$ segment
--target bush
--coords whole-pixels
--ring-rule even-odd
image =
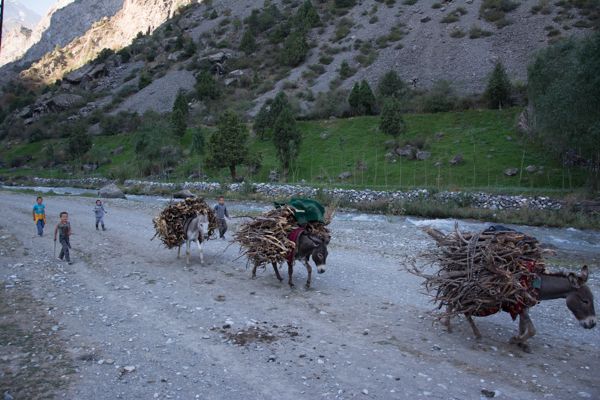
[[[532,113],[531,120],[536,122],[533,128],[541,140],[554,155],[562,155],[569,151],[575,151],[586,160],[591,168],[597,168],[600,164],[600,86],[600,33],[597,32],[587,38],[566,40],[539,52],[535,60],[528,68],[528,99]]]
[[[450,82],[443,80],[439,81],[435,82],[431,90],[421,97],[421,111],[429,113],[444,112],[451,111],[455,106],[457,100]]]
[[[138,87],[140,90],[147,86],[152,82],[152,78],[148,71],[144,70],[145,71],[142,71],[139,78],[139,82]]]
[[[504,106],[510,106],[511,90],[511,86],[510,81],[504,67],[501,62],[498,61],[495,66],[488,81],[487,87],[485,92],[485,96],[489,104],[490,109],[501,108]]]
[[[92,145],[92,140],[87,134],[83,125],[75,127],[68,140],[68,151],[71,159],[75,160],[79,160],[91,149]]]
[[[331,117],[342,117],[350,114],[350,109],[347,101],[348,91],[336,89],[328,92],[319,92],[316,97],[314,105],[311,114],[311,118],[323,119]]]
[[[340,79],[344,80],[350,77],[355,73],[354,69],[351,68],[349,64],[346,60],[343,60],[340,66],[339,73],[339,75]]]
[[[506,19],[506,13],[510,12],[516,9],[519,5],[519,3],[511,0],[483,0],[483,1],[480,7],[479,14],[482,18],[489,22],[494,22],[499,29],[509,23]]]
[[[355,115],[374,115],[376,112],[376,100],[370,87],[366,80],[362,80],[360,83],[356,82],[348,98],[348,101]]]
[[[184,136],[187,128],[187,120],[189,112],[187,98],[181,89],[178,93],[173,106],[171,117],[172,130],[175,135],[179,137]]]

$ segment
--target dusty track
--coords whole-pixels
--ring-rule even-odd
[[[157,211],[156,206],[126,201],[111,201],[106,219],[109,232],[94,231],[91,198],[48,197],[47,207],[52,225],[63,208],[71,213],[75,264],[70,266],[53,260],[50,228],[44,238],[35,237],[30,215],[31,196],[0,192],[3,231],[16,236],[21,245],[0,239],[0,279],[4,280],[6,296],[18,289],[26,290],[43,303],[58,325],[57,333],[76,371],[68,376],[69,385],[55,389],[56,398],[79,399],[194,399],[400,398],[479,399],[483,389],[499,391],[501,398],[532,399],[600,398],[600,349],[599,330],[586,331],[579,327],[562,300],[541,304],[531,311],[539,334],[530,342],[534,354],[526,354],[506,343],[517,327],[506,313],[476,321],[485,338],[475,342],[467,324],[459,322],[452,335],[432,323],[426,312],[432,307],[421,293],[418,279],[402,270],[399,260],[403,254],[416,254],[434,243],[412,224],[382,227],[375,222],[336,221],[326,274],[313,276],[313,290],[302,289],[306,273],[298,267],[295,274],[296,290],[279,283],[269,269],[252,281],[236,246],[215,239],[205,247],[206,265],[201,267],[196,253],[191,268],[153,240],[151,218]],[[600,297],[596,270],[591,279],[592,290]],[[16,390],[20,382],[3,382],[3,390]],[[122,369],[134,366],[132,373]]]

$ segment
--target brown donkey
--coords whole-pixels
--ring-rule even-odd
[[[541,282],[538,297],[540,301],[565,298],[567,306],[579,322],[581,326],[587,329],[593,328],[596,324],[596,318],[592,292],[586,284],[589,274],[587,266],[584,266],[579,274],[559,272],[557,273],[542,273],[538,275]],[[526,307],[519,315],[519,334],[511,338],[510,343],[516,344],[527,352],[531,351],[526,341],[537,333]],[[476,338],[481,338],[481,334],[472,319],[473,315],[465,315],[471,327]],[[442,322],[447,326],[451,332],[450,319],[446,319]]]

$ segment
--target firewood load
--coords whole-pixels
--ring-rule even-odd
[[[295,216],[297,211],[294,207],[287,205],[278,205],[278,207],[262,214],[241,225],[233,239],[240,244],[242,254],[247,256],[254,265],[264,266],[270,263],[278,264],[286,260],[288,256],[295,248],[295,243],[287,237],[293,230],[301,226],[309,233],[329,243],[331,235],[328,225],[333,217],[334,209],[328,209],[323,221],[310,221],[304,224],[299,224]]]
[[[167,248],[179,247],[185,240],[185,235],[184,224],[189,218],[193,218],[199,215],[207,215],[209,222],[208,233],[210,237],[218,226],[216,216],[210,206],[205,202],[203,198],[188,198],[182,201],[170,204],[164,208],[158,216],[153,219],[154,228],[156,232],[154,237],[158,236]]]
[[[447,235],[432,229],[425,230],[436,240],[438,246],[436,250],[427,256],[432,264],[439,268],[436,274],[430,275],[425,274],[420,270],[414,268],[410,271],[426,279],[423,284],[427,291],[433,295],[433,301],[441,311],[435,314],[440,318],[451,317],[462,314],[477,316],[486,316],[502,310],[510,312],[514,319],[522,309],[537,304],[537,283],[536,274],[545,270],[541,249],[537,240],[522,233],[510,230],[486,230],[480,233],[460,232],[457,226],[454,232]]]

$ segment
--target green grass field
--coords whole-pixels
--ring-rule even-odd
[[[385,160],[386,149],[384,143],[392,138],[378,131],[379,117],[362,117],[317,121],[302,121],[298,124],[304,136],[299,157],[293,166],[288,182],[295,183],[304,181],[317,186],[353,187],[392,190],[419,187],[456,190],[476,190],[510,192],[555,193],[568,192],[585,184],[585,171],[563,168],[560,163],[535,143],[520,136],[514,128],[519,109],[502,110],[479,110],[433,114],[409,114],[405,116],[409,132],[400,139],[400,143],[417,139],[425,142],[424,150],[431,152],[431,159],[420,161],[398,158],[395,164]],[[133,159],[133,135],[95,136],[93,152],[107,154],[118,146],[125,146],[122,154],[111,156],[112,162],[99,168],[94,174],[107,176],[119,168],[121,176],[139,178]],[[32,155],[31,168],[11,171],[7,168],[0,170],[1,175],[31,175],[47,177],[65,177],[59,170],[36,167],[37,159],[41,161],[46,141],[1,148],[0,158],[8,164],[13,157]],[[252,139],[250,145],[251,151],[262,153],[263,166],[251,181],[266,181],[270,170],[279,168],[272,142]],[[184,150],[184,159],[170,180],[184,180],[190,172],[199,168],[203,162],[200,156],[191,156]],[[224,181],[228,178],[226,170],[218,171],[204,171],[213,179]],[[543,173],[527,173],[524,168],[529,165],[544,166]],[[460,153],[465,160],[461,165],[451,166],[448,160]],[[503,172],[506,168],[520,168],[520,173],[513,177],[506,177]],[[185,150],[191,144],[191,132],[180,141]],[[339,174],[347,171],[353,173],[349,179],[342,181],[337,178]],[[55,140],[53,143],[56,149],[65,144]],[[444,133],[440,138],[435,137],[438,132]],[[360,163],[367,168],[356,168]],[[246,174],[242,167],[241,174]]]

